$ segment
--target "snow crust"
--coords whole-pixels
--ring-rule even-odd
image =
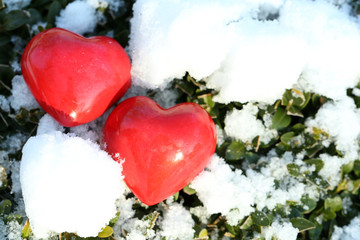
[[[82,237],[96,236],[116,213],[116,201],[124,192],[123,176],[121,175],[122,167],[105,152],[101,150],[98,145],[88,140],[65,134],[59,131],[44,131],[48,126],[44,126],[38,135],[29,139],[24,146],[20,170],[20,178],[26,213],[29,218],[32,230],[37,238],[47,238],[50,233],[73,232]],[[46,119],[41,122],[48,124]]]
[[[227,103],[234,101],[259,101],[270,103],[281,97],[285,89],[297,84],[304,90],[316,92],[331,98],[339,99],[345,96],[345,89],[355,85],[360,74],[356,59],[360,51],[360,34],[357,20],[349,16],[348,8],[339,8],[326,1],[295,0],[291,1],[207,1],[201,0],[189,1],[161,0],[157,1],[145,0],[137,0],[134,6],[134,16],[131,21],[131,32],[129,49],[133,64],[132,73],[135,84],[151,88],[162,87],[174,78],[182,77],[187,70],[194,78],[207,80],[207,87],[213,88],[219,91],[216,101]]]

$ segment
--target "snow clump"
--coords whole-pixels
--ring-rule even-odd
[[[68,30],[82,35],[85,33],[94,31],[97,24],[96,9],[86,2],[82,1],[74,1],[66,6],[66,8],[60,12],[60,16],[56,18],[56,27],[63,28]]]
[[[31,227],[36,237],[45,239],[51,233],[73,232],[82,237],[96,236],[116,213],[116,199],[122,195],[125,189],[123,182],[122,169],[121,165],[116,162],[105,152],[101,150],[98,145],[88,140],[65,134],[52,128],[51,122],[48,118],[40,122],[48,125],[49,132],[45,132],[46,126],[40,128],[39,135],[30,138],[24,146],[20,170],[20,178],[26,213],[29,218]]]

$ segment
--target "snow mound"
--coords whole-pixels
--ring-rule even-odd
[[[29,139],[24,147],[20,170],[20,178],[25,205],[25,209],[35,236],[39,238],[46,238],[50,233],[73,232],[82,237],[96,236],[116,213],[116,199],[123,194],[125,187],[123,183],[122,169],[121,165],[116,162],[105,152],[101,150],[98,145],[88,140],[77,137],[72,137],[57,131],[43,133]]]
[[[356,58],[360,53],[360,30],[356,19],[351,17],[347,7],[339,8],[327,1],[296,0],[292,1],[219,1],[196,0],[192,1],[161,0],[157,1],[139,0],[133,6],[134,16],[131,21],[131,32],[129,46],[129,52],[133,63],[132,73],[134,84],[150,88],[163,87],[174,78],[180,78],[187,72],[197,79],[204,79],[207,83],[207,87],[220,91],[214,100],[225,103],[236,101],[242,102],[253,101],[272,103],[281,96],[286,88],[290,88],[295,84],[307,91],[316,92],[331,98],[340,99],[346,96],[346,89],[355,85],[360,75]]]

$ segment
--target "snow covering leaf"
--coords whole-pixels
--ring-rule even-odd
[[[15,221],[19,223],[20,224],[22,223],[23,219],[23,217],[21,215],[17,214],[13,214],[9,215],[5,217],[4,218],[3,220],[5,224],[7,224],[12,221]]]
[[[298,228],[300,232],[306,231],[311,229],[315,228],[315,224],[312,222],[304,218],[298,217],[296,218],[294,218],[290,219],[291,224],[292,222],[293,227]]]
[[[13,10],[6,14],[5,19],[4,25],[4,29],[7,31],[12,31],[20,27],[25,24],[29,20],[30,16],[23,10]]]
[[[106,226],[98,235],[98,237],[102,238],[106,238],[112,236],[114,231],[112,230],[114,229],[109,226]]]
[[[286,111],[281,107],[278,107],[272,119],[272,128],[278,130],[280,130],[284,128],[288,127],[291,122],[291,117],[287,115]]]
[[[324,167],[324,161],[320,159],[316,158],[312,158],[314,159],[308,159],[304,161],[306,164],[311,165],[315,165],[315,169],[317,173],[318,172]]]
[[[300,171],[300,167],[294,163],[291,163],[287,165],[287,167],[289,174],[295,177],[299,176],[301,174]]]
[[[233,141],[227,148],[225,152],[225,158],[229,160],[238,160],[245,157],[246,150],[244,144],[240,141]]]
[[[311,94],[309,93],[304,93],[299,90],[292,88],[294,89],[288,90],[287,89],[283,95],[282,101],[282,105],[285,106],[288,115],[303,117],[303,115],[300,111],[305,108],[309,102],[311,98]]]
[[[270,225],[270,221],[267,215],[264,213],[260,211],[257,210],[251,214],[252,221],[255,222],[253,223],[259,226],[268,226]]]

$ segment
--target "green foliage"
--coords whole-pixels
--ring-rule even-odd
[[[264,109],[260,107],[257,119],[265,123],[265,114],[271,115],[271,128],[279,134],[267,144],[262,143],[258,136],[249,142],[243,142],[226,136],[222,145],[217,146],[216,153],[235,169],[245,170],[244,165],[256,171],[269,164],[260,160],[264,156],[273,148],[279,156],[290,151],[293,155],[305,153],[303,162],[292,162],[287,164],[287,177],[316,187],[321,196],[319,200],[303,196],[300,202],[290,201],[283,204],[277,204],[273,210],[254,208],[254,212],[243,218],[235,227],[228,224],[226,218],[218,214],[212,215],[206,225],[195,216],[195,238],[200,239],[211,239],[215,232],[220,239],[225,236],[231,239],[264,239],[257,236],[276,219],[290,223],[300,231],[298,239],[317,240],[330,238],[335,224],[341,226],[348,224],[353,217],[358,215],[360,211],[358,204],[360,184],[360,159],[343,165],[340,183],[334,189],[320,173],[325,164],[320,158],[320,154],[326,153],[330,155],[342,157],[334,145],[324,146],[323,142],[330,139],[329,133],[320,128],[306,129],[305,120],[314,117],[320,107],[329,100],[322,96],[292,88],[285,91],[281,99]],[[37,33],[30,30],[39,22],[45,22],[45,26],[38,26],[38,32],[54,27],[56,18],[60,12],[72,0],[32,0],[28,7],[7,12],[0,0],[0,95],[6,97],[11,96],[11,80],[17,72],[12,66],[12,62],[19,62],[23,46]],[[186,102],[196,102],[210,114],[217,126],[223,129],[226,115],[234,109],[242,109],[244,103],[233,102],[228,104],[221,104],[213,101],[213,97],[218,93],[214,90],[205,88],[205,82],[186,74],[182,78],[173,80],[172,88],[178,92],[177,103]],[[9,113],[0,109],[0,150],[8,151],[1,148],[1,142],[9,136],[19,132],[29,137],[35,134],[38,123],[45,111],[39,109],[29,110],[23,109],[16,111],[11,108]],[[133,0],[126,0],[123,8],[115,13],[107,8],[101,9],[106,19],[106,24],[99,24],[91,35],[105,35],[110,31],[114,31],[114,38],[125,47],[128,43]],[[16,205],[12,191],[11,175],[7,173],[6,169],[0,166],[0,194],[2,198],[0,204],[0,217],[4,224],[16,222],[22,225],[22,238],[29,239],[32,235],[29,221],[14,212]],[[147,223],[143,233],[150,229],[159,230],[157,218],[162,218],[162,211],[167,208],[166,203],[146,208],[137,202],[133,207],[136,217]],[[202,205],[194,189],[188,186],[174,195],[173,200],[188,208]],[[112,239],[114,228],[121,215],[120,211],[99,234],[95,239]],[[8,153],[5,157],[17,162],[21,157],[21,148]],[[82,239],[72,233],[62,233],[62,239]],[[352,200],[351,211],[344,211],[345,198]],[[348,95],[354,99],[356,106],[360,109],[360,99],[349,91]],[[360,10],[358,1],[350,1],[355,11]],[[14,38],[18,41],[24,41],[24,45],[18,44],[16,49]],[[125,238],[127,232],[117,233]],[[147,95],[152,96],[150,90]]]

